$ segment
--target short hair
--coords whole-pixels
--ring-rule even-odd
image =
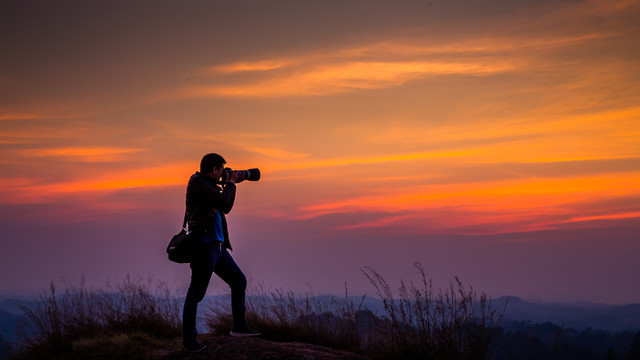
[[[214,167],[217,168],[223,167],[223,165],[227,163],[223,157],[216,153],[210,153],[203,156],[200,165],[200,173],[207,174],[212,171]]]

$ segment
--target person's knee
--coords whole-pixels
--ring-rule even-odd
[[[242,290],[242,291],[246,290],[247,284],[247,280],[244,274],[239,274],[239,275],[235,277],[232,286],[233,289],[238,290]]]
[[[203,300],[204,296],[204,294],[189,294],[185,299],[185,306],[192,306],[196,305],[201,301]]]
[[[185,302],[191,304],[196,304],[203,300],[206,294],[207,287],[206,284],[192,284],[189,289],[186,297]]]

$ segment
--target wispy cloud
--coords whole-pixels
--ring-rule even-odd
[[[330,199],[303,206],[297,212],[296,218],[303,220],[334,214],[339,214],[364,217],[368,214],[381,214],[380,219],[361,221],[341,225],[341,229],[351,229],[394,225],[399,226],[427,228],[431,231],[447,231],[452,233],[476,231],[477,234],[530,231],[549,229],[560,223],[576,223],[602,219],[637,218],[638,209],[601,204],[595,215],[591,209],[579,216],[573,208],[588,199],[602,199],[636,197],[640,196],[640,190],[636,185],[640,180],[640,172],[623,173],[541,180],[533,178],[459,184],[438,184],[407,186],[382,193],[336,200]],[[472,228],[482,226],[482,231]]]
[[[415,146],[428,147],[436,149],[467,150],[465,160],[469,163],[515,162],[548,162],[627,158],[636,157],[638,138],[640,131],[640,108],[634,106],[572,114],[559,114],[564,108],[539,109],[519,118],[507,118],[500,121],[467,121],[463,127],[456,122],[440,124],[420,123],[419,119],[404,122],[400,121],[384,126],[382,130],[359,129],[360,137],[380,146],[390,146],[394,144],[402,144],[407,147]]]
[[[524,51],[540,51],[550,48],[566,46],[583,43],[615,36],[614,32],[590,32],[585,34],[573,35],[551,35],[547,37],[541,37],[526,33],[517,35],[511,35],[497,34],[490,36],[481,35],[477,37],[458,39],[452,41],[442,42],[432,39],[428,42],[413,39],[387,40],[340,50],[340,54],[345,58],[354,57],[366,58],[371,57],[380,58],[421,57],[435,57],[453,61],[457,58],[467,58],[485,55],[515,55]]]
[[[69,119],[75,119],[85,117],[90,113],[57,108],[35,109],[15,109],[6,107],[4,108],[0,108],[0,121],[21,120],[46,120]]]
[[[53,119],[68,118],[71,116],[65,115],[53,115],[49,114],[27,113],[5,113],[0,115],[0,121],[7,120],[23,120],[46,119]],[[76,114],[75,117],[79,117]]]
[[[267,97],[265,98],[300,96],[319,96],[330,95],[364,89],[375,89],[399,86],[413,79],[417,79],[428,76],[463,74],[475,76],[507,71],[514,67],[510,64],[491,61],[480,63],[459,63],[420,61],[401,61],[389,62],[367,61],[350,61],[332,65],[313,65],[308,68],[254,83],[228,85],[196,86],[185,89],[179,97],[189,98],[212,97]]]
[[[555,224],[566,223],[576,223],[593,221],[604,220],[630,219],[636,218],[640,219],[640,211],[635,211],[633,212],[624,212],[609,214],[599,215],[577,216],[571,216],[569,219],[558,222]]]
[[[266,71],[284,68],[292,64],[292,60],[286,59],[279,59],[277,60],[265,60],[250,62],[239,62],[210,67],[206,68],[206,72],[211,73],[232,73],[243,72]]]
[[[615,32],[605,29],[600,31],[586,30],[575,32],[567,30],[566,34],[543,34],[533,31],[514,31],[517,35],[505,36],[502,28],[501,34],[489,34],[481,33],[472,38],[454,39],[444,42],[430,38],[426,40],[410,36],[368,43],[345,48],[331,49],[327,52],[258,60],[246,60],[208,67],[204,77],[200,75],[201,84],[187,87],[174,94],[174,98],[240,97],[267,98],[307,96],[324,96],[356,91],[378,89],[401,86],[409,82],[436,76],[461,75],[476,76],[489,75],[519,70],[525,70],[537,62],[542,50],[573,46],[616,36]],[[218,74],[247,74],[260,73],[255,79],[245,77],[234,81],[228,78],[214,78]],[[546,22],[563,22],[559,19],[564,12],[546,14]],[[521,28],[522,24],[514,22],[510,25],[515,29]],[[581,16],[594,15],[588,12]]]
[[[0,203],[5,204],[23,204],[56,202],[59,198],[70,197],[78,197],[86,199],[116,191],[135,188],[150,188],[180,185],[184,186],[192,170],[193,163],[173,163],[167,165],[143,168],[134,170],[112,169],[90,176],[77,176],[67,181],[47,182],[41,179],[29,178],[0,178],[2,199]]]
[[[25,150],[21,151],[21,155],[28,157],[64,158],[72,161],[87,162],[113,162],[122,160],[127,155],[138,152],[145,151],[145,149],[104,147],[65,147],[61,148],[50,148]]]
[[[256,132],[246,131],[216,131],[215,133],[201,132],[194,132],[181,126],[172,123],[162,122],[157,125],[164,128],[167,133],[170,133],[171,138],[185,141],[217,144],[222,145],[227,148],[234,149],[266,157],[267,159],[276,160],[296,161],[307,157],[308,153],[290,150],[287,145],[280,140],[287,136],[283,133]]]
[[[311,160],[299,162],[290,162],[282,164],[283,170],[321,168],[355,165],[378,165],[387,163],[398,162],[412,161],[430,159],[448,159],[465,156],[469,154],[474,150],[448,150],[446,151],[431,151],[408,153],[399,153],[391,155],[374,156],[348,157],[333,158],[321,160]]]
[[[607,165],[609,160],[613,164],[625,160],[625,164],[618,165],[629,167],[637,156],[638,135],[640,131],[640,109],[635,107],[577,115],[560,116],[540,119],[534,114],[533,118],[518,119],[492,122],[465,123],[464,127],[454,122],[436,125],[424,124],[413,121],[404,123],[399,122],[368,127],[356,126],[343,128],[341,132],[346,133],[345,137],[371,150],[372,155],[355,155],[321,158],[314,156],[285,156],[270,164],[271,168],[290,173],[294,170],[308,170],[359,165],[432,164],[432,167],[467,168],[469,181],[473,178],[472,170],[481,171],[478,167],[484,165],[499,166],[516,171],[529,163],[531,168],[538,163],[537,171],[559,172],[554,166],[564,164],[567,169],[579,166],[579,162],[589,162],[594,169],[606,172],[614,165]],[[412,151],[405,149],[421,149]]]
[[[574,2],[569,2],[560,7],[549,16],[553,19],[558,19],[569,18],[574,20],[579,20],[588,17],[595,17],[602,18],[617,14],[631,14],[640,11],[640,6],[637,1],[633,0],[586,0],[588,1]]]

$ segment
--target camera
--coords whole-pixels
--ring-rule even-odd
[[[245,180],[252,181],[258,181],[260,178],[260,172],[258,168],[254,168],[246,170],[233,170],[229,168],[225,168],[226,171],[223,172],[221,180],[222,183],[226,183],[228,181],[227,174],[231,174],[232,172],[237,174],[237,181],[235,182],[240,182]]]

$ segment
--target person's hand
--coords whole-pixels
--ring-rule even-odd
[[[238,178],[237,172],[233,171],[230,171],[226,170],[227,172],[227,176],[228,182],[233,182],[233,183],[237,182]]]

